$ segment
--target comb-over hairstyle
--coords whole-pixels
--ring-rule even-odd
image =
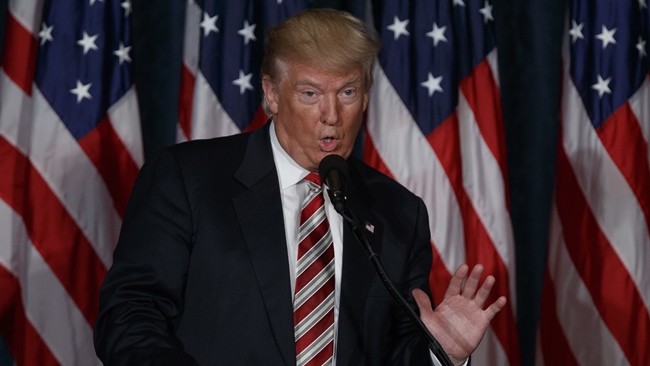
[[[380,47],[379,39],[375,31],[365,25],[358,19],[346,12],[327,8],[314,8],[299,13],[287,19],[276,27],[269,30],[266,37],[266,48],[261,71],[263,75],[268,75],[273,82],[278,82],[282,71],[278,61],[289,62],[297,62],[320,67],[328,71],[338,73],[357,69],[362,71],[365,92],[370,90],[373,82],[372,69],[374,60]]]

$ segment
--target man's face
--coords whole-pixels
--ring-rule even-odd
[[[263,86],[268,105],[273,115],[276,133],[281,146],[299,165],[310,171],[316,172],[322,158],[330,154],[337,154],[347,159],[352,151],[356,136],[360,128],[364,112],[367,106],[368,97],[363,81],[361,70],[353,70],[343,73],[331,73],[317,67],[293,62],[283,62],[280,68],[281,72],[276,84],[267,75],[263,79]]]

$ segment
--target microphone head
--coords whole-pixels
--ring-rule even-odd
[[[332,154],[323,158],[319,164],[319,173],[322,182],[326,182],[328,186],[328,192],[332,203],[335,209],[339,214],[344,215],[346,208],[346,199],[342,190],[344,182],[347,177],[349,169],[348,165],[345,159],[338,155]]]
[[[319,164],[318,170],[321,181],[325,182],[327,180],[329,173],[333,170],[339,171],[343,179],[347,178],[349,171],[348,163],[344,158],[339,155],[335,154],[331,154],[324,157]]]

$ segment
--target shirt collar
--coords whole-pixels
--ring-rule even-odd
[[[281,146],[277,137],[275,130],[274,122],[271,120],[270,133],[270,138],[272,147],[272,151],[278,173],[280,188],[283,190],[300,182],[306,177],[309,171],[297,164]]]

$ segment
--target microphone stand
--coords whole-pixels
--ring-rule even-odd
[[[431,351],[443,366],[453,366],[448,356],[439,343],[429,331],[415,312],[406,302],[402,295],[398,291],[386,274],[384,267],[378,255],[373,249],[366,236],[361,221],[344,205],[340,211],[337,208],[337,212],[344,218],[344,220],[366,252],[384,286],[394,300],[416,326],[422,336],[428,340],[428,346]],[[331,198],[334,192],[327,190]]]

